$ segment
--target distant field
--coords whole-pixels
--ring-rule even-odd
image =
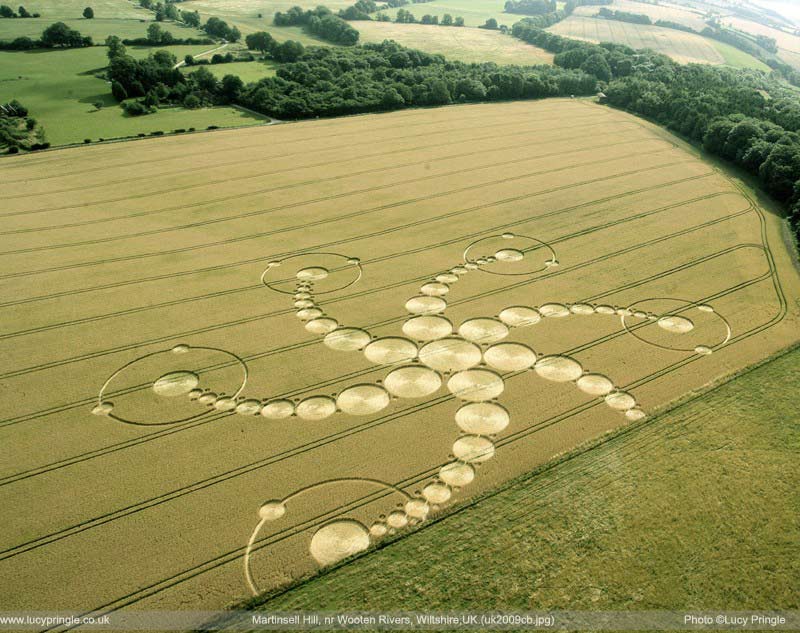
[[[724,22],[732,27],[748,33],[764,35],[775,39],[779,48],[778,56],[786,62],[800,70],[800,36],[789,33],[782,30],[769,27],[752,21],[734,17],[727,17]]]
[[[681,63],[729,64],[739,66],[751,67],[761,63],[750,56],[743,53],[736,55],[727,46],[725,56],[715,41],[693,34],[666,28],[628,23],[619,21],[572,16],[554,25],[548,30],[563,36],[594,42],[611,42],[624,44],[636,49],[649,48],[669,56]],[[762,63],[759,67],[767,68]]]
[[[364,609],[392,611],[399,605],[408,610],[430,611],[465,608],[625,610],[650,609],[797,609],[800,564],[795,553],[800,545],[800,529],[795,519],[800,501],[800,473],[796,467],[800,429],[795,392],[786,386],[800,383],[800,350],[793,351],[643,426],[542,473],[518,483],[441,522],[264,603],[260,608],[271,611]]]
[[[195,127],[201,129],[213,124],[222,126],[243,125],[259,122],[256,117],[231,108],[218,108],[189,111],[178,108],[161,110],[154,114],[140,117],[127,117],[112,97],[107,82],[94,76],[107,65],[105,46],[60,51],[0,52],[0,92],[4,100],[17,99],[29,108],[30,112],[45,128],[48,140],[54,145],[82,142],[86,138],[96,139],[131,135],[159,130],[168,131],[177,128]],[[208,46],[178,47],[168,47],[179,60],[189,53],[194,54],[204,51]],[[129,48],[129,52],[136,57],[142,57],[158,49],[142,48]],[[93,105],[97,100],[105,106],[98,112]]]
[[[153,20],[153,13],[140,7],[137,0],[24,0],[22,3],[30,13],[42,13],[42,19],[48,19],[52,21],[81,18],[85,6],[91,6],[95,13],[96,18],[103,18],[134,19],[139,18]],[[7,1],[4,3],[15,8],[21,3],[17,1],[13,2]]]
[[[46,27],[58,21],[62,21],[72,28],[92,37],[97,42],[101,42],[109,35],[117,35],[122,38],[130,38],[145,37],[148,24],[154,20],[154,14],[127,0],[101,0],[97,3],[90,0],[67,0],[63,2],[51,0],[41,1],[24,4],[30,13],[38,12],[42,14],[42,18],[10,19],[0,19],[0,40],[9,40],[22,36],[38,38]],[[202,33],[194,29],[188,28],[176,23],[166,22],[162,25],[177,37],[200,37]],[[95,12],[95,18],[90,20],[82,18],[82,11],[87,6],[92,6]]]
[[[116,35],[123,39],[145,37],[147,32],[147,28],[153,20],[125,19],[111,19],[97,18],[89,20],[83,19],[59,19],[42,18],[38,19],[0,19],[0,40],[11,40],[17,37],[27,36],[35,39],[41,36],[42,31],[56,21],[64,21],[69,27],[78,31],[83,35],[91,36],[96,43],[102,43],[108,35]],[[176,38],[201,37],[207,37],[202,33],[195,29],[185,27],[179,24],[171,22],[163,22],[161,27],[171,32]]]
[[[460,16],[464,18],[466,26],[476,27],[482,25],[490,18],[495,18],[499,24],[510,26],[524,16],[515,14],[504,13],[504,0],[437,0],[433,2],[414,4],[402,7],[414,14],[417,19],[426,14],[441,16],[449,12],[453,17]],[[394,19],[397,9],[384,11]]]
[[[222,78],[226,75],[235,75],[240,77],[245,83],[254,82],[266,77],[275,76],[276,65],[268,62],[256,61],[251,62],[236,62],[224,64],[211,64],[203,66],[193,67],[183,67],[182,71],[188,74],[194,72],[199,68],[202,67],[207,69],[218,78]]]
[[[500,64],[510,64],[531,65],[552,63],[553,55],[537,47],[529,45],[517,39],[499,32],[473,28],[461,28],[412,24],[399,24],[383,22],[361,22],[356,24],[361,34],[362,42],[380,42],[387,39],[394,40],[403,45],[433,53],[440,53],[451,59],[467,62],[494,62]]]
[[[654,22],[658,20],[666,20],[676,22],[692,28],[697,31],[701,31],[706,25],[701,12],[672,5],[643,3],[632,0],[614,0],[609,9],[647,15]],[[576,9],[572,15],[590,17],[596,15],[601,7],[597,6],[583,6]]]
[[[669,133],[634,116],[581,99],[552,99],[415,109],[74,148],[0,158],[1,395],[0,442],[6,451],[0,463],[0,574],[4,610],[63,609],[215,609],[305,576],[425,519],[518,479],[580,445],[654,416],[684,397],[800,341],[800,276],[781,236],[786,222],[723,171]],[[796,454],[770,454],[774,478],[763,478],[763,496],[745,506],[712,493],[722,476],[757,491],[742,473],[765,440],[713,402],[699,413],[652,426],[678,432],[688,418],[725,428],[707,443],[730,462],[708,463],[700,478],[668,470],[703,452],[703,441],[683,441],[673,461],[658,451],[668,438],[639,453],[590,462],[591,473],[568,491],[531,509],[522,499],[474,515],[465,532],[448,531],[433,549],[417,548],[367,579],[383,593],[413,591],[447,572],[448,582],[431,589],[431,601],[449,595],[451,608],[494,597],[515,564],[537,571],[507,595],[567,598],[547,575],[568,564],[601,603],[645,604],[683,570],[697,592],[697,551],[688,546],[705,524],[677,514],[685,491],[697,491],[688,510],[719,508],[720,514],[700,542],[716,541],[720,574],[762,570],[752,551],[794,552],[791,533],[780,543],[756,531],[790,521],[786,498],[796,490]],[[795,378],[780,383],[791,411],[780,415],[785,452],[796,433]],[[638,592],[595,593],[592,576],[620,571]],[[741,591],[767,592],[796,558],[787,557]],[[659,478],[653,466],[666,464],[669,496],[636,488]],[[750,549],[740,550],[731,517],[750,530]],[[435,571],[429,562],[446,552],[464,563]],[[685,554],[654,573],[641,567],[646,559],[665,563],[674,552]],[[633,506],[638,494],[659,504],[643,515]],[[765,410],[755,398],[730,410]],[[377,599],[356,582],[361,606]],[[452,590],[475,587],[454,603]],[[481,524],[492,533],[478,540]]]

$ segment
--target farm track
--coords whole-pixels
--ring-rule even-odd
[[[8,346],[40,345],[39,341],[59,341],[34,337],[81,337],[81,332],[100,327],[111,333],[115,318],[164,314],[156,311],[167,307],[175,315],[184,311],[202,316],[187,328],[179,320],[165,320],[164,334],[131,335],[97,349],[76,349],[67,358],[39,354],[33,363],[13,365],[1,375],[7,385],[45,385],[61,376],[72,376],[79,387],[67,399],[55,391],[25,412],[26,402],[16,400],[0,426],[12,446],[19,432],[29,444],[38,436],[48,437],[55,423],[68,438],[91,432],[97,435],[49,456],[45,449],[39,462],[31,461],[0,478],[0,491],[13,500],[15,486],[37,485],[48,491],[82,486],[87,472],[108,473],[111,481],[127,468],[133,475],[143,456],[178,445],[191,447],[199,435],[224,449],[241,417],[216,411],[173,426],[127,427],[123,434],[118,422],[86,417],[96,397],[80,397],[94,391],[105,377],[86,370],[112,362],[116,354],[138,353],[140,356],[159,345],[201,341],[229,332],[232,345],[247,344],[255,325],[273,319],[278,328],[291,319],[292,308],[275,301],[250,273],[241,275],[242,282],[186,287],[187,296],[161,296],[161,287],[149,283],[210,277],[219,272],[284,258],[297,250],[291,250],[290,232],[307,231],[302,252],[345,247],[361,241],[362,264],[366,272],[374,272],[375,286],[345,291],[323,301],[324,308],[339,306],[345,321],[369,330],[397,326],[409,317],[398,307],[380,311],[376,318],[353,308],[396,301],[399,290],[430,279],[429,262],[452,251],[451,248],[491,234],[519,230],[532,235],[548,235],[548,243],[570,255],[558,269],[532,277],[497,279],[494,286],[478,275],[479,287],[449,298],[448,306],[462,315],[496,305],[512,305],[517,296],[534,296],[533,287],[552,300],[619,303],[633,297],[669,296],[689,280],[699,280],[737,261],[736,275],[683,290],[693,301],[724,306],[733,322],[733,335],[725,348],[712,356],[656,354],[636,359],[646,370],[626,373],[618,387],[635,393],[645,390],[648,408],[662,405],[796,340],[797,311],[788,304],[784,292],[798,297],[798,281],[785,253],[773,253],[768,244],[776,239],[776,221],[768,219],[741,187],[726,180],[719,170],[702,168],[682,147],[629,116],[574,101],[504,104],[491,107],[504,122],[495,124],[485,116],[491,108],[470,106],[452,108],[457,124],[443,116],[446,109],[308,123],[294,126],[276,126],[257,134],[262,139],[296,137],[300,143],[309,129],[324,134],[308,135],[308,139],[345,138],[361,126],[370,157],[424,153],[442,145],[432,142],[414,147],[375,151],[377,142],[365,136],[391,132],[379,141],[390,146],[393,139],[409,139],[406,129],[450,132],[483,120],[475,130],[474,143],[491,144],[493,140],[509,144],[510,159],[358,190],[366,194],[401,185],[413,193],[417,183],[631,144],[634,150],[610,158],[608,166],[592,171],[593,161],[561,164],[522,175],[511,174],[484,182],[474,177],[474,184],[422,195],[404,197],[401,201],[283,222],[254,231],[245,227],[201,244],[175,243],[165,237],[239,219],[257,218],[275,209],[245,211],[243,216],[225,215],[209,209],[207,216],[179,226],[159,225],[158,215],[194,208],[193,192],[208,183],[225,181],[213,171],[247,164],[252,158],[219,162],[217,165],[202,166],[211,175],[205,184],[179,183],[169,190],[156,184],[156,190],[135,195],[146,215],[94,218],[83,215],[85,209],[129,198],[106,198],[78,205],[69,200],[58,210],[37,205],[34,214],[55,211],[68,222],[62,226],[40,227],[13,225],[25,212],[11,206],[3,230],[12,239],[44,232],[67,231],[71,226],[109,227],[118,219],[157,222],[125,237],[98,232],[90,240],[33,245],[0,254],[9,257],[30,252],[49,266],[27,270],[8,265],[1,279],[7,284],[17,279],[33,280],[0,307],[13,316],[15,309],[51,301],[80,301],[88,310],[65,310],[50,320],[18,321],[0,337]],[[48,560],[47,575],[60,578],[59,558],[83,543],[103,544],[105,536],[166,518],[164,538],[175,537],[169,515],[219,501],[222,491],[237,491],[237,508],[244,501],[247,516],[254,514],[251,474],[261,473],[259,481],[330,454],[330,446],[359,446],[348,441],[350,437],[372,445],[377,439],[395,437],[413,424],[428,424],[454,403],[454,395],[440,393],[387,413],[328,429],[324,423],[295,425],[297,437],[263,446],[251,456],[234,450],[228,460],[198,464],[174,481],[155,471],[152,484],[138,486],[126,494],[111,494],[76,513],[62,512],[54,523],[20,531],[18,520],[0,552],[1,570],[21,586],[44,570],[37,561]],[[231,585],[231,570],[239,567],[245,550],[244,540],[234,547],[226,532],[208,550],[184,560],[178,554],[155,554],[160,568],[140,573],[135,562],[127,570],[135,576],[109,591],[82,590],[91,612],[106,613],[150,600],[197,600],[196,587],[187,581],[202,577],[204,585],[235,599],[240,588]],[[496,440],[497,455],[487,468],[511,477],[527,466],[502,458],[512,446],[516,456],[524,455],[541,441],[576,441],[572,429],[591,421],[606,422],[603,400],[576,403],[559,399],[543,416],[527,414]],[[389,500],[384,490],[338,501],[334,495],[325,506],[310,506],[300,518],[257,539],[253,553],[295,551],[298,536],[344,513],[359,513]],[[312,359],[325,349],[315,337],[268,338],[268,343],[232,350],[262,375],[265,369]],[[382,369],[352,362],[337,368],[337,372],[319,372],[305,382],[285,379],[271,396],[288,398],[340,390],[343,384],[374,382]],[[617,372],[602,360],[615,358],[629,335],[621,328],[588,332],[558,353],[577,356],[592,371]],[[94,189],[64,181],[49,165],[60,165],[61,156],[82,156],[74,150],[40,158],[38,165],[0,165],[25,176],[16,182],[56,181],[52,192],[36,192],[35,199],[61,193],[77,193]],[[298,183],[277,183],[270,191],[309,189],[312,192],[354,175],[367,178],[390,170],[413,167],[414,163],[403,160],[401,165],[365,166],[344,177],[330,172]],[[579,182],[532,187],[536,190],[487,201],[470,199],[489,186],[502,186],[514,194],[526,177],[549,178],[569,170],[581,170]],[[111,174],[112,182],[123,184],[144,181],[143,175],[119,178],[113,175],[115,168],[125,170],[155,161],[138,160],[135,148],[128,164],[115,164],[124,147],[108,148],[112,162],[82,169],[80,162],[67,163],[72,176]],[[414,490],[435,476],[446,453],[386,480],[405,490]],[[205,301],[223,298],[232,306],[252,296],[252,303],[263,301],[263,310],[255,314],[224,311],[202,318]],[[511,138],[539,134],[545,128],[520,129],[534,112],[540,124],[553,114],[553,120],[574,120],[574,126],[561,125],[544,143]],[[195,138],[183,137],[172,143],[146,142],[171,154],[155,159],[161,166],[189,148],[188,155],[203,156],[204,152],[191,152]],[[141,298],[110,309],[94,300],[120,288],[141,292]],[[152,239],[167,246],[161,250],[125,254],[125,239]],[[40,279],[69,272],[79,284],[59,290],[57,284],[43,284],[44,292],[34,297]],[[172,191],[184,196],[187,206],[156,210],[145,208]],[[235,175],[233,182],[314,168],[308,165]],[[526,371],[502,373],[518,404]],[[204,135],[221,146],[222,151],[249,132]],[[149,260],[163,256],[167,269],[157,275],[138,272]],[[283,252],[255,256],[244,247],[248,240],[266,239],[266,250]],[[115,398],[145,392],[151,382],[135,382],[114,395]],[[436,157],[436,161],[467,157],[468,159],[486,152],[484,148]],[[119,254],[107,258],[95,248],[106,243],[123,245]],[[146,531],[130,532],[139,550],[149,552]],[[242,530],[240,513],[225,506],[231,521],[226,530]],[[544,197],[546,211],[525,212],[527,200]],[[81,261],[67,261],[60,254],[73,245],[81,249]],[[197,368],[204,374],[225,370],[232,364],[227,361]],[[115,268],[98,283],[91,278],[109,263],[130,268]],[[273,142],[263,155],[277,156],[286,144]],[[340,234],[342,224],[365,222],[351,233]],[[415,210],[432,200],[434,212],[414,215]],[[339,200],[359,192],[335,192],[324,199]],[[538,156],[521,156],[540,143],[544,152]],[[423,268],[406,272],[406,262],[426,262]],[[113,279],[117,271],[130,270],[136,278]],[[308,201],[284,207],[301,214]],[[618,134],[614,143],[599,143],[601,135]],[[638,269],[634,263],[651,255],[653,262]],[[388,274],[393,263],[403,264],[401,274]],[[372,253],[362,247],[369,242],[382,245]],[[647,450],[644,433],[635,450]],[[585,249],[603,242],[604,248],[597,253]],[[214,204],[222,205],[239,198],[226,196]],[[447,140],[447,145],[466,145],[466,140]],[[105,156],[99,146],[86,156]],[[466,203],[447,202],[461,193]],[[272,422],[251,421],[262,430]],[[441,270],[456,263],[442,258]],[[483,134],[485,123],[498,134]],[[557,151],[548,150],[548,144],[563,144]],[[91,365],[87,361],[109,358],[104,363]],[[665,222],[673,213],[678,226]],[[332,164],[313,158],[315,166]],[[707,248],[691,246],[704,239]],[[402,214],[391,216],[388,210],[399,209]],[[530,494],[546,494],[546,486]],[[207,532],[213,525],[194,527]],[[340,126],[329,136],[326,128]],[[644,430],[648,423],[630,426]],[[248,146],[257,151],[262,142]]]

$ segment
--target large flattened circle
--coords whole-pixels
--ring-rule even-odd
[[[367,549],[370,544],[369,530],[357,521],[349,519],[341,519],[327,524],[316,531],[311,540],[309,547],[310,554],[321,567],[331,565]]]

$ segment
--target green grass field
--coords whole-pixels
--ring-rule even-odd
[[[510,27],[524,16],[504,13],[504,0],[437,0],[433,1],[420,4],[414,4],[402,7],[412,13],[418,19],[427,14],[441,16],[448,13],[455,17],[460,16],[464,18],[466,26],[476,27],[482,25],[490,18],[495,18],[499,24],[504,24]],[[385,12],[394,19],[398,9],[392,9]]]
[[[387,609],[426,610],[469,608],[625,610],[652,609],[797,609],[800,603],[796,588],[800,579],[800,528],[796,520],[800,507],[800,472],[797,468],[800,430],[795,388],[800,378],[800,350],[796,349],[664,414],[505,489],[389,545],[316,578],[260,605],[265,610]]]
[[[358,22],[362,42],[380,42],[387,39],[394,40],[403,45],[428,52],[444,54],[447,59],[459,60],[466,62],[493,62],[501,64],[535,65],[552,63],[553,55],[542,49],[525,43],[520,40],[496,31],[472,28],[461,28],[413,24],[400,24],[384,22]]]
[[[146,36],[147,28],[153,19],[144,21],[137,19],[117,19],[113,18],[105,19],[97,18],[89,20],[85,19],[53,19],[44,17],[37,19],[6,19],[0,20],[0,40],[12,40],[17,37],[25,36],[34,39],[40,38],[42,31],[55,22],[63,20],[69,27],[78,31],[83,35],[91,36],[96,43],[102,43],[108,35],[116,35],[122,38],[137,38]],[[176,38],[207,37],[200,31],[171,22],[165,22],[161,24],[164,29],[171,32]]]
[[[154,14],[127,0],[66,0],[62,1],[50,0],[38,0],[23,4],[30,13],[41,12],[41,18],[13,19],[0,19],[0,40],[10,40],[22,36],[38,38],[46,27],[58,21],[63,21],[71,28],[91,37],[97,42],[102,42],[109,35],[117,35],[122,38],[131,38],[144,37],[148,26],[154,19]],[[166,22],[162,25],[176,37],[183,38],[204,36],[200,31],[171,22]],[[95,13],[95,18],[90,20],[84,19],[81,14],[86,6],[91,6]]]
[[[193,110],[174,108],[160,110],[154,114],[141,117],[127,117],[113,99],[107,82],[94,76],[107,64],[105,46],[59,51],[0,52],[0,101],[17,99],[28,107],[32,116],[44,126],[48,140],[53,146],[81,142],[85,139],[113,138],[161,130],[167,132],[177,128],[195,127],[201,129],[213,124],[221,127],[253,124],[261,120],[255,116],[233,108],[220,108]],[[168,48],[179,60],[189,53],[203,52],[208,46],[177,46]],[[144,57],[155,49],[145,48],[129,48],[129,53],[137,57]],[[105,106],[99,111],[92,105],[99,101]]]
[[[709,40],[725,60],[725,65],[731,66],[737,68],[749,68],[766,72],[770,72],[769,66],[752,56],[726,43],[714,40]]]
[[[260,31],[268,31],[277,41],[295,40],[307,45],[331,45],[324,41],[307,34],[299,27],[273,27],[273,16],[276,11],[285,11],[296,5],[311,9],[319,5],[317,0],[192,0],[180,4],[183,10],[197,10],[204,20],[212,16],[220,17],[238,28],[244,34]],[[321,3],[335,11],[353,3],[348,0],[330,0]]]
[[[216,78],[221,78],[227,75],[234,75],[238,76],[246,83],[258,81],[266,77],[274,76],[276,71],[277,65],[271,62],[257,61],[251,62],[236,62],[224,64],[216,64],[203,66],[211,72]],[[196,71],[200,66],[195,67],[183,67],[181,71],[189,74]]]

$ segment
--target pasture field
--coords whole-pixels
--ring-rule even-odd
[[[800,566],[794,553],[800,543],[800,529],[793,519],[800,503],[800,476],[796,468],[800,427],[794,394],[786,387],[800,380],[800,350],[795,350],[590,450],[513,485],[402,540],[264,603],[261,608],[276,612],[295,610],[395,610],[398,604],[409,610],[488,609],[664,610],[679,609],[797,609]]]
[[[230,74],[238,76],[246,83],[258,81],[266,77],[274,76],[277,68],[277,64],[267,61],[253,61],[251,62],[236,62],[224,64],[213,64],[201,66],[210,71],[215,77],[220,78]],[[200,66],[187,67],[183,66],[183,72],[189,73],[196,71]]]
[[[306,9],[313,9],[321,3],[312,0],[283,0],[279,1],[269,0],[189,0],[181,4],[182,9],[191,11],[197,10],[205,20],[213,16],[219,17],[236,27],[245,35],[257,31],[267,31],[278,41],[292,40],[299,41],[305,45],[331,45],[326,42],[308,34],[300,27],[274,27],[273,18],[275,12],[287,10],[293,6],[300,6]],[[335,11],[353,4],[346,0],[332,0],[323,4]]]
[[[11,19],[0,19],[0,40],[9,40],[24,36],[38,38],[44,29],[55,22],[62,21],[82,34],[92,36],[96,43],[101,43],[109,35],[117,35],[122,38],[136,38],[146,36],[147,27],[154,19],[154,14],[127,0],[101,0],[94,2],[83,0],[36,0],[23,4],[30,13],[41,13],[41,18]],[[183,38],[204,36],[197,30],[172,22],[165,22],[164,27],[176,37]],[[88,20],[81,17],[85,6],[92,6],[95,12],[95,18]]]
[[[703,12],[685,7],[680,7],[675,5],[642,3],[631,0],[613,0],[613,5],[606,7],[612,10],[616,10],[646,15],[650,17],[652,21],[663,20],[675,22],[689,27],[699,32],[706,27]],[[600,6],[583,6],[575,9],[573,16],[591,17],[597,14]]]
[[[526,16],[504,12],[504,0],[434,0],[434,1],[401,7],[413,13],[418,20],[425,14],[438,15],[440,19],[445,14],[450,13],[453,17],[460,16],[464,18],[466,27],[477,27],[482,25],[490,18],[495,18],[499,24],[504,24],[510,27],[521,18]],[[390,9],[385,11],[394,20],[398,9]]]
[[[213,609],[292,582],[457,504],[487,493],[604,434],[647,419],[692,393],[800,340],[800,278],[782,238],[785,224],[742,186],[670,135],[630,115],[581,100],[562,99],[413,110],[62,150],[1,160],[2,366],[0,438],[8,456],[0,464],[0,504],[6,509],[0,547],[3,604],[9,609],[79,609],[101,613],[123,609]],[[493,554],[483,549],[472,565]]]
[[[747,58],[746,62],[739,56],[734,56],[729,50],[727,60],[720,50],[719,43],[695,34],[660,27],[628,23],[619,21],[582,17],[573,15],[549,28],[548,30],[563,36],[597,43],[602,42],[610,42],[624,44],[637,49],[648,48],[667,55],[680,63],[704,63],[721,65],[730,61],[740,66],[752,67],[758,64],[767,67],[748,55],[742,54]]]
[[[553,54],[500,32],[473,28],[460,28],[414,24],[400,24],[384,22],[363,22],[356,23],[363,42],[381,42],[387,39],[395,40],[402,45],[432,53],[441,53],[448,59],[470,62],[494,62],[500,64],[534,65],[539,64],[552,64]]]
[[[181,108],[161,109],[153,114],[140,117],[128,117],[112,97],[108,83],[104,80],[96,77],[108,63],[105,46],[81,49],[49,51],[0,52],[0,102],[17,99],[28,107],[32,115],[44,126],[48,141],[54,146],[82,142],[86,137],[95,141],[102,137],[107,139],[161,130],[166,132],[179,128],[194,127],[202,130],[209,125],[227,126],[246,125],[260,122],[262,119],[232,108],[208,108],[200,110],[185,110]],[[169,51],[179,59],[190,53],[195,54],[208,50],[207,46],[168,46]],[[128,47],[129,53],[136,57],[144,57],[158,49],[142,47]],[[94,102],[101,102],[104,108],[96,110]]]

